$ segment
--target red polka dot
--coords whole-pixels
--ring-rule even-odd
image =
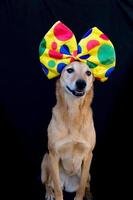
[[[72,57],[70,59],[70,63],[76,60]]]
[[[100,44],[99,41],[95,40],[91,40],[87,43],[87,47],[88,51],[92,49]]]
[[[68,39],[72,38],[73,34],[71,30],[62,23],[60,21],[54,28],[54,34],[57,39],[63,41],[70,40]]]
[[[104,40],[109,40],[109,39],[105,34],[101,34],[100,37],[101,38]]]
[[[52,42],[51,46],[53,50],[56,50],[57,48],[57,43],[56,42]]]
[[[77,56],[77,50],[74,50],[73,52],[73,56]]]
[[[61,59],[63,56],[61,53],[57,52],[54,50],[49,50],[49,56],[52,58]]]

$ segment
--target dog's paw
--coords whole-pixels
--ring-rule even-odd
[[[54,193],[52,189],[53,188],[48,187],[50,188],[47,188],[45,198],[45,200],[54,200],[55,198]]]
[[[84,200],[80,198],[76,198],[75,196],[74,200]]]
[[[45,198],[45,200],[54,200],[54,198],[55,200],[54,195],[46,193]]]
[[[74,200],[83,200],[83,199],[76,197],[75,196]]]

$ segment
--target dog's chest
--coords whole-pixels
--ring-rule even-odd
[[[65,140],[61,140],[60,143],[57,144],[58,146],[57,150],[60,158],[61,160],[62,165],[67,174],[71,174],[70,175],[79,173],[80,169],[81,169],[81,165],[84,158],[88,151],[89,146],[87,145],[85,141],[80,139],[80,138],[77,139],[70,136],[70,137],[68,136]]]

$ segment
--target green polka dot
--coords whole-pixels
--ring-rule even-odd
[[[52,68],[56,65],[54,64],[56,64],[54,60],[51,60],[48,62],[48,66]]]
[[[94,68],[98,65],[90,61],[87,61],[87,66],[88,64],[89,68]]]
[[[46,48],[46,42],[44,38],[43,38],[40,44],[39,49],[39,56],[41,56],[45,50]]]
[[[107,44],[103,45],[98,49],[98,58],[101,64],[108,65],[108,64],[112,64],[114,62],[115,58],[115,52],[113,47],[109,45],[105,45]]]

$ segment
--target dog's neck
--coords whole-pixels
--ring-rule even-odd
[[[81,97],[76,97],[72,95],[67,93],[64,89],[64,88],[61,87],[60,82],[61,81],[57,80],[56,87],[56,94],[57,102],[56,107],[58,108],[58,112],[60,112],[61,118],[65,120],[71,121],[73,123],[80,123],[75,121],[75,120],[79,120],[79,121],[83,122],[87,115],[89,115],[91,112],[91,104],[93,96],[93,86],[90,90],[85,96]]]

